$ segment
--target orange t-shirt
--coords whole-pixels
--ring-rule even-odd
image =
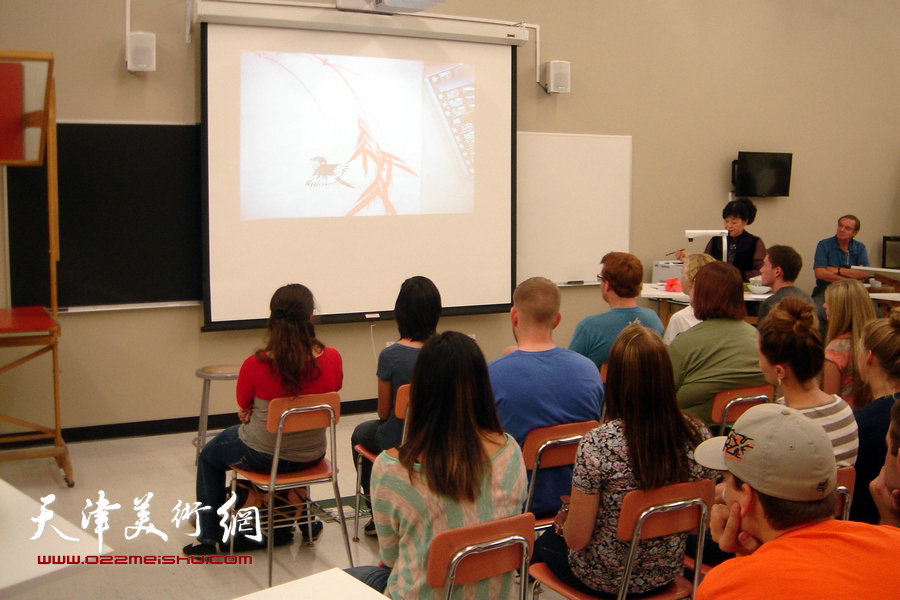
[[[751,555],[731,559],[712,569],[703,580],[696,595],[696,600],[768,600],[779,598],[794,600],[821,600],[825,598],[866,598],[872,600],[900,597],[900,528],[831,520],[788,532],[764,544]]]

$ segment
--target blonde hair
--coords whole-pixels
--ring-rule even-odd
[[[685,294],[689,294],[693,286],[694,279],[698,271],[705,265],[717,260],[709,254],[701,253],[692,253],[685,256],[683,260],[683,266],[681,278],[682,287]]]
[[[826,346],[837,337],[849,332],[851,347],[848,366],[852,374],[853,388],[856,392],[856,407],[862,407],[869,401],[868,387],[864,388],[859,376],[856,360],[856,349],[862,336],[864,326],[876,317],[872,303],[868,293],[862,284],[858,280],[844,279],[831,283],[825,290],[825,301],[828,306],[828,326],[826,338]]]
[[[894,307],[886,318],[876,319],[867,323],[862,331],[863,346],[877,357],[880,365],[888,378],[900,381],[900,307]]]

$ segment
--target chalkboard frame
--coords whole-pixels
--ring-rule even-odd
[[[151,124],[61,123],[57,125],[59,188],[60,258],[58,265],[58,302],[62,308],[104,305],[196,301],[201,300],[200,161],[200,124]],[[48,305],[50,297],[45,167],[16,167],[7,169],[7,189],[11,302],[13,306]]]

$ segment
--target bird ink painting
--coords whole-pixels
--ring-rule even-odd
[[[240,220],[291,218],[382,216],[471,212],[474,200],[474,173],[462,158],[459,148],[468,145],[463,151],[472,153],[472,122],[461,114],[450,115],[436,99],[434,73],[462,73],[465,67],[394,58],[252,51],[241,54],[240,193]],[[474,91],[474,73],[465,84]],[[449,119],[462,124],[453,132]]]

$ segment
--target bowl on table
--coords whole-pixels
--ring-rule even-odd
[[[753,294],[764,294],[769,292],[771,288],[768,286],[750,284],[746,287],[748,287],[749,292]]]

